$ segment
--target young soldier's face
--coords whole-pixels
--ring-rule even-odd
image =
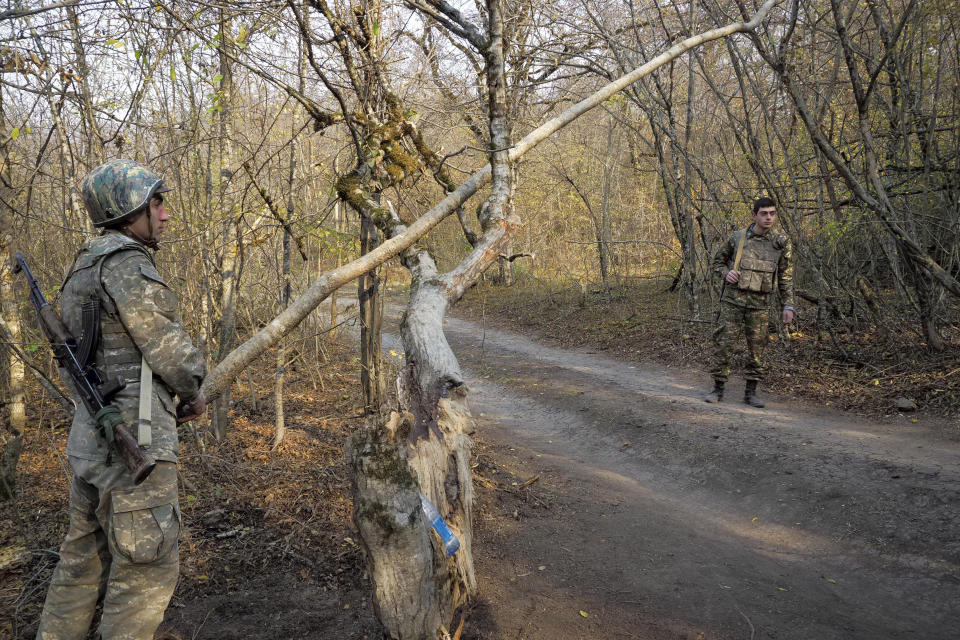
[[[777,217],[776,207],[762,207],[754,214],[753,218],[756,231],[760,234],[764,234],[771,229],[775,222]]]
[[[151,240],[157,240],[163,232],[165,224],[170,219],[162,196],[156,195],[151,198],[149,206],[150,212],[149,216],[143,215],[139,216],[128,228],[140,238]]]
[[[155,238],[158,238],[163,231],[166,223],[170,218],[163,199],[161,195],[156,195],[151,198],[150,206],[151,216],[151,230]]]

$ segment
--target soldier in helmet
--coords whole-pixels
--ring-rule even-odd
[[[763,197],[753,202],[753,222],[747,229],[735,232],[720,248],[713,260],[713,269],[726,283],[722,299],[719,322],[714,334],[715,353],[711,372],[715,385],[704,401],[714,403],[722,401],[726,381],[730,371],[729,362],[733,346],[740,329],[744,330],[749,356],[745,373],[746,382],[744,402],[753,407],[762,408],[765,404],[756,395],[758,382],[762,379],[764,371],[762,361],[763,351],[768,339],[768,310],[769,298],[776,280],[783,305],[781,319],[784,324],[790,324],[794,317],[793,267],[790,241],[785,235],[771,231],[777,217],[776,204],[771,198]]]
[[[82,197],[95,226],[104,232],[83,246],[62,287],[62,317],[69,330],[89,347],[89,360],[107,381],[121,376],[127,385],[110,400],[134,429],[139,442],[157,461],[156,469],[136,487],[130,474],[112,451],[79,401],[66,449],[73,472],[69,509],[70,522],[43,609],[37,639],[83,639],[87,634],[99,599],[103,605],[99,633],[103,639],[149,640],[159,626],[178,579],[178,537],[180,529],[176,466],[178,450],[176,424],[202,415],[207,404],[199,389],[206,371],[202,355],[193,345],[177,313],[178,299],[159,275],[152,254],[169,218],[162,195],[169,190],[160,177],[145,167],[129,160],[112,160],[94,169],[82,183]]]

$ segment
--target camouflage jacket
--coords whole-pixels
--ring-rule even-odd
[[[88,242],[81,250],[63,285],[61,306],[64,322],[75,336],[80,336],[82,329],[82,302],[89,300],[99,301],[101,338],[91,361],[105,380],[122,377],[128,385],[111,400],[120,410],[128,425],[135,425],[138,417],[141,358],[145,358],[154,373],[152,413],[152,444],[148,450],[158,460],[176,461],[178,448],[173,395],[183,402],[191,402],[197,397],[206,369],[202,354],[195,348],[178,315],[178,299],[160,277],[150,252],[140,243],[117,232],[108,232]],[[107,445],[79,401],[67,448],[68,455],[95,460],[107,459]]]
[[[754,233],[752,223],[746,230],[747,236],[744,242],[743,255],[776,256],[776,275],[777,287],[784,307],[794,307],[794,301],[792,247],[789,239],[786,235],[772,231],[762,235]],[[769,301],[769,292],[747,291],[740,286],[727,283],[722,301],[741,307],[755,309],[767,308]],[[721,281],[733,267],[738,242],[743,231],[737,231],[729,237],[725,243],[720,246],[713,259],[712,268]],[[741,258],[741,272],[743,269],[743,258]]]

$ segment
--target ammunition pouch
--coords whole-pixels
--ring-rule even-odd
[[[738,289],[759,293],[769,293],[773,291],[774,277],[777,270],[777,262],[744,256],[741,261],[740,268],[741,275],[738,284]]]

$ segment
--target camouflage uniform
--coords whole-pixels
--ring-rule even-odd
[[[117,456],[111,456],[106,442],[79,400],[66,449],[74,473],[69,507],[70,523],[45,603],[37,638],[44,640],[85,638],[99,597],[104,599],[100,633],[104,639],[146,640],[154,636],[178,579],[178,536],[180,529],[176,466],[178,446],[173,395],[188,404],[197,398],[206,366],[177,315],[177,298],[158,275],[152,256],[142,244],[110,230],[85,244],[64,284],[61,305],[64,322],[77,337],[82,331],[81,303],[86,300],[99,299],[101,339],[92,360],[104,379],[124,378],[128,385],[112,399],[129,426],[138,423],[141,357],[145,359],[154,373],[151,419],[152,443],[146,449],[159,462],[151,475],[137,487]]]
[[[783,306],[792,308],[794,299],[792,253],[790,241],[785,235],[769,231],[763,235],[754,233],[752,224],[748,229],[735,232],[719,249],[713,260],[713,270],[722,280],[732,268],[741,234],[747,233],[740,262],[741,280],[736,284],[727,283],[721,303],[720,319],[713,336],[716,348],[711,371],[714,380],[721,383],[726,381],[730,371],[729,364],[734,344],[742,326],[744,330],[749,355],[744,378],[749,381],[760,381],[763,377],[762,355],[768,339],[768,300],[776,279]]]

